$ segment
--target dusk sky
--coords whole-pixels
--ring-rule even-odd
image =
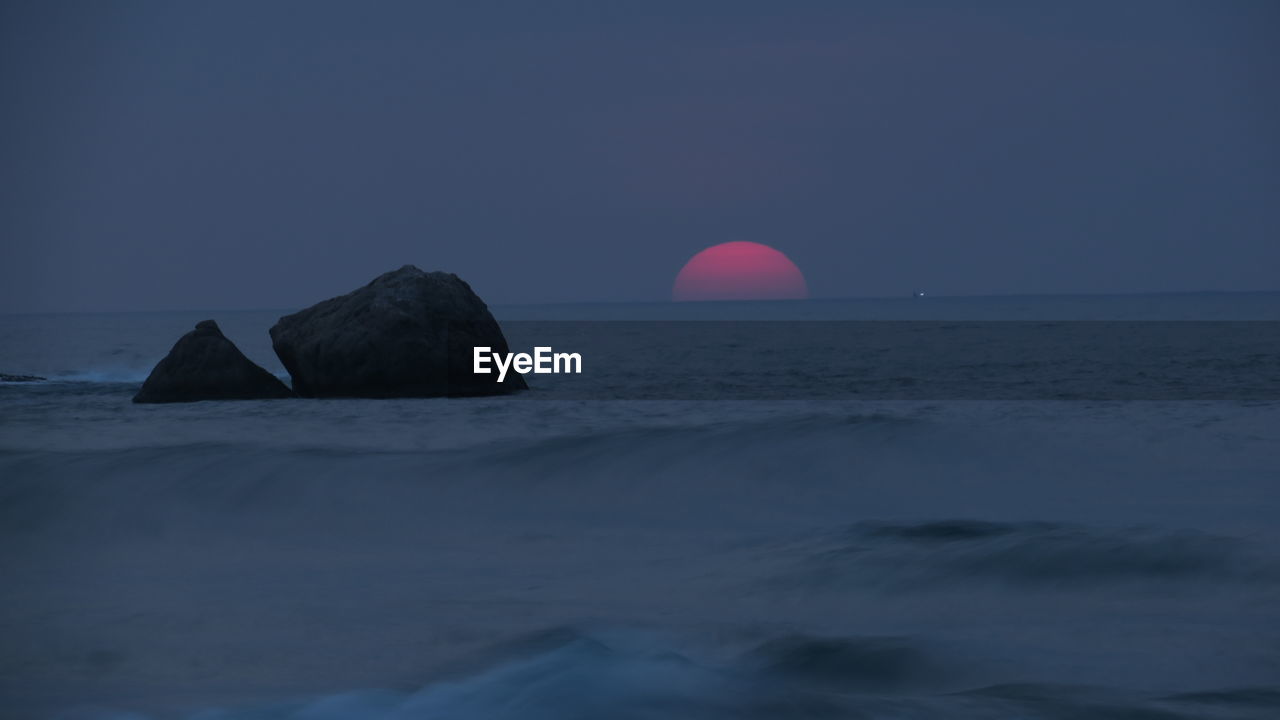
[[[4,2],[0,13],[0,312],[295,308],[353,288],[405,263],[461,274],[490,303],[666,300],[682,263],[708,245],[739,239],[769,244],[800,266],[813,297],[904,296],[917,289],[936,294],[1069,293],[1280,289],[1280,2],[1154,0],[1149,2],[374,2]]]

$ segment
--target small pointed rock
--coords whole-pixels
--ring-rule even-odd
[[[262,399],[293,397],[293,393],[286,385],[268,371],[250,361],[222,332],[214,320],[198,322],[194,330],[181,337],[166,357],[158,363],[132,400],[136,403],[190,402],[204,400]]]

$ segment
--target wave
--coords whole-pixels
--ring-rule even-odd
[[[142,384],[151,371],[126,368],[104,368],[58,373],[49,376],[48,382],[73,383],[111,384]]]
[[[1006,523],[961,519],[908,523],[863,522],[831,535],[824,535],[800,550],[799,569],[784,573],[781,582],[834,587],[873,585],[899,589],[926,589],[941,584],[970,583],[997,583],[1028,588],[1076,588],[1121,583],[1227,582],[1246,583],[1272,583],[1280,578],[1280,564],[1262,549],[1240,538],[1190,531],[1147,528],[1102,528],[1051,522]]]
[[[1173,702],[1204,705],[1243,706],[1252,706],[1260,708],[1280,708],[1280,687],[1249,687],[1177,694],[1164,698]]]
[[[0,488],[0,514],[13,522],[0,533],[96,531],[131,535],[136,529],[120,518],[146,517],[148,525],[170,517],[175,531],[187,524],[207,530],[234,513],[238,523],[348,527],[379,515],[407,525],[406,507],[456,507],[481,516],[518,506],[560,516],[587,513],[590,506],[607,510],[618,522],[637,525],[658,522],[667,527],[684,516],[690,525],[701,526],[711,511],[722,521],[773,521],[789,503],[805,514],[795,487],[803,481],[817,490],[836,482],[849,466],[849,455],[916,432],[926,421],[883,414],[801,414],[773,421],[750,416],[701,425],[678,414],[630,427],[530,438],[528,428],[488,429],[488,438],[478,439],[464,428],[420,429],[390,413],[385,428],[375,425],[353,437],[344,424],[317,430],[301,404],[288,404],[300,416],[298,427],[283,426],[262,402],[251,407],[161,410],[172,422],[136,426],[107,413],[103,418],[117,423],[93,439],[106,447],[84,448],[85,438],[54,433],[46,437],[27,427],[4,438],[9,445],[45,443],[43,450],[0,446],[0,472],[9,478]],[[208,435],[203,424],[215,412],[228,416],[217,420],[223,440],[197,439]],[[676,504],[700,513],[672,514]],[[137,433],[145,433],[148,446],[137,446]],[[803,460],[807,471],[799,477],[793,469]],[[777,502],[758,502],[769,495]]]
[[[920,427],[928,422],[915,415],[882,413],[803,412],[777,417],[755,417],[747,410],[742,417],[709,421],[696,417],[696,407],[691,418],[675,414],[669,422],[534,439],[484,448],[486,456],[496,463],[510,466],[533,467],[547,463],[579,465],[594,459],[609,459],[610,464],[623,465],[619,458],[639,455],[661,457],[670,460],[683,457],[726,460],[739,456],[750,457],[763,447],[779,454],[795,443],[807,444],[813,450],[829,449],[832,444],[848,447],[862,438],[871,442]],[[820,466],[807,468],[814,475],[826,469]]]
[[[662,645],[656,638],[633,631],[585,631],[560,627],[507,647],[483,667],[431,681],[416,690],[365,689],[253,706],[207,709],[185,716],[192,720],[588,720],[607,717],[617,720],[760,720],[782,718],[829,720],[856,718],[1094,718],[1168,720],[1221,717],[1242,720],[1271,717],[1280,709],[1280,688],[1259,688],[1161,696],[1097,687],[1044,684],[1005,684],[942,692],[931,689],[947,670],[905,639],[791,636],[773,638],[733,659],[702,660]],[[148,720],[140,714],[83,709],[59,716],[58,720]]]
[[[144,382],[150,371],[131,368],[110,367],[99,369],[58,371],[40,375],[30,374],[0,373],[0,385],[12,385],[31,386],[53,384],[140,384]]]
[[[757,672],[818,690],[841,692],[891,693],[934,688],[946,681],[948,674],[944,664],[908,639],[896,637],[826,637],[798,634],[768,640],[748,653],[743,660]]]
[[[141,385],[150,374],[153,368],[121,367],[103,367],[49,372],[44,375],[12,374],[0,374],[0,384],[14,385],[63,384],[86,385]],[[275,373],[276,377],[287,383],[291,381],[287,373]]]

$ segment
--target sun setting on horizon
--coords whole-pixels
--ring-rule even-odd
[[[763,244],[745,241],[732,241],[712,246],[696,254],[683,267],[676,278],[672,294],[673,301],[740,300],[805,299],[809,296],[805,279],[799,268],[782,252]]]
[[[1280,121],[1280,0],[1084,2],[596,2],[233,2],[0,0],[0,213],[0,720],[843,720],[847,718],[1280,720]]]

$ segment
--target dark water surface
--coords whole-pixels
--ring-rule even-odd
[[[862,718],[1268,718],[1280,715],[1280,412],[1276,399],[1276,295],[957,301],[924,305],[881,301],[703,306],[577,306],[499,310],[514,349],[543,344],[584,354],[583,376],[530,376],[534,391],[514,397],[461,400],[304,400],[137,406],[128,401],[152,364],[196,321],[212,315],[251,358],[280,374],[264,332],[280,312],[0,317],[0,372],[44,374],[51,382],[0,386],[0,716],[18,718]],[[940,320],[965,341],[940,343]],[[928,343],[897,340],[926,328]]]

